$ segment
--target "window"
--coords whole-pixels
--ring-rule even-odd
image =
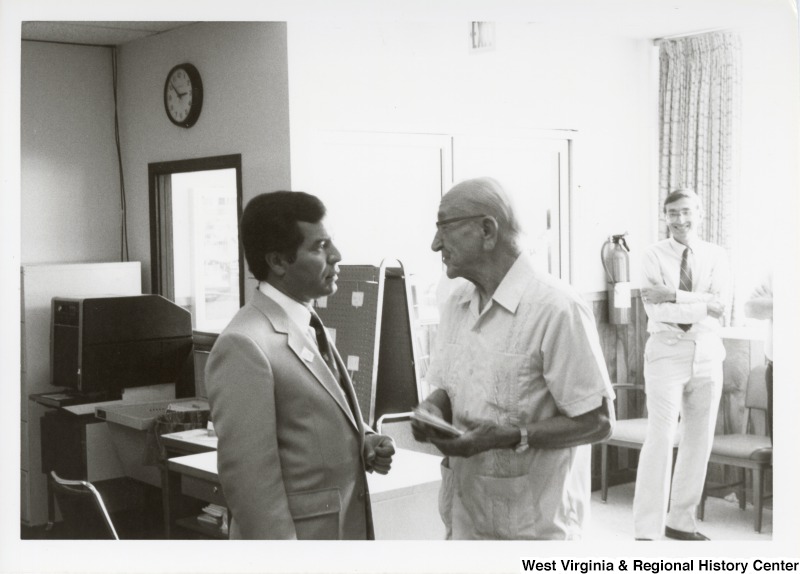
[[[163,295],[191,312],[195,331],[216,333],[223,329],[243,303],[243,257],[239,250],[238,223],[242,211],[241,155],[232,155],[153,164],[149,166],[151,224],[152,292]]]

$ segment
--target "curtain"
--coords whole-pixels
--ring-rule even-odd
[[[735,207],[738,177],[738,146],[741,97],[741,43],[737,34],[721,31],[660,42],[660,87],[659,100],[660,124],[659,207],[669,192],[682,187],[692,188],[699,194],[706,216],[698,231],[701,238],[724,247],[733,262],[735,255]],[[729,346],[737,341],[725,341],[729,359],[724,363],[724,382],[716,433],[721,434],[739,431],[744,415],[744,391],[749,369],[739,364],[749,359],[749,355]],[[710,465],[707,480],[723,484],[732,482],[733,473],[718,465]],[[735,300],[725,320],[729,324],[737,324]],[[659,210],[661,239],[667,236],[667,228],[663,213]]]
[[[698,231],[701,238],[724,247],[733,259],[736,191],[738,176],[738,136],[741,100],[741,43],[738,34],[726,31],[660,41],[660,92],[659,97],[660,129],[659,206],[663,206],[663,202],[669,192],[682,187],[694,188],[702,200],[706,216]],[[663,213],[659,208],[660,238],[667,237],[667,228]],[[730,316],[727,321],[735,324],[735,316]]]

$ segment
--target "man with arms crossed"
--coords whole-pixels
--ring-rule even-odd
[[[698,228],[704,216],[700,199],[693,190],[683,189],[669,193],[664,203],[664,210],[671,237],[649,247],[644,254],[642,294],[650,335],[646,344],[644,369],[648,418],[646,437],[639,459],[633,509],[635,538],[646,540],[665,537],[680,540],[700,541],[709,539],[696,530],[696,509],[701,497],[713,439],[722,386],[722,366],[725,350],[718,333],[729,295],[729,270],[726,252],[721,247],[698,239]],[[681,436],[669,494],[674,441],[680,415]]]
[[[567,284],[535,268],[519,247],[519,225],[508,197],[497,181],[484,177],[457,184],[441,200],[432,250],[441,252],[448,278],[462,277],[471,282],[456,290],[443,307],[436,348],[427,376],[429,383],[437,388],[418,408],[451,422],[466,433],[457,438],[444,438],[416,420],[413,429],[418,440],[431,440],[445,455],[439,508],[450,539],[579,539],[587,516],[590,497],[590,443],[609,437],[613,423],[613,396],[591,309]]]
[[[244,210],[239,230],[249,269],[260,283],[249,302],[237,313],[215,343],[207,363],[205,383],[211,406],[211,415],[218,438],[218,469],[220,482],[232,516],[229,536],[240,539],[374,539],[365,470],[387,474],[395,450],[390,438],[372,433],[363,423],[353,387],[344,364],[312,308],[312,300],[335,293],[340,254],[324,225],[325,208],[318,198],[304,193],[279,191],[254,197]]]

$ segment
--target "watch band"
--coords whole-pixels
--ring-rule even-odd
[[[519,444],[515,448],[515,452],[520,453],[524,452],[529,449],[528,438],[528,432],[526,426],[519,426],[520,436],[520,440]]]

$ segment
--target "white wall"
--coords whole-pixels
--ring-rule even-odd
[[[796,266],[786,266],[783,262],[796,260],[796,249],[799,244],[797,231],[798,197],[800,190],[800,150],[798,129],[800,125],[800,47],[798,43],[798,22],[787,9],[761,12],[741,28],[742,44],[742,99],[741,164],[739,199],[736,225],[738,237],[736,248],[737,258],[734,264],[741,293],[746,293],[761,280],[763,271],[775,262],[779,262],[775,273],[784,274],[786,285],[797,285],[785,274]]]
[[[465,22],[338,22],[332,25],[305,21],[289,22],[287,64],[285,23],[200,23],[123,46],[120,53],[120,125],[127,195],[130,257],[143,262],[144,288],[149,288],[149,205],[146,163],[242,152],[245,200],[259,192],[290,187],[289,113],[293,146],[299,146],[310,129],[334,129],[444,133],[503,129],[563,128],[577,130],[573,182],[573,283],[583,291],[602,290],[604,280],[597,252],[607,234],[629,231],[636,282],[639,252],[657,236],[653,219],[656,164],[656,64],[652,42],[521,23],[498,22],[495,51],[469,55]],[[22,127],[21,262],[113,261],[119,258],[118,176],[114,143],[110,50],[101,48],[22,42]],[[798,100],[796,22],[784,13],[762,13],[743,24],[743,95],[740,208],[741,262],[756,266],[763,258],[762,242],[772,245],[774,229],[791,229],[797,209],[773,210],[774,200],[796,197],[798,147],[796,129]],[[202,71],[206,92],[204,109],[197,124],[188,130],[171,125],[162,109],[162,87],[168,69],[182,61],[192,61]]]
[[[21,185],[20,217],[21,263],[114,261],[119,259],[120,248],[119,187],[116,152],[114,144],[111,50],[107,48],[22,42],[21,61]]]
[[[290,188],[288,91],[285,23],[200,23],[125,45],[119,51],[119,123],[126,193],[129,259],[142,262],[143,289],[150,291],[150,252],[148,163],[237,153],[242,154],[244,202],[257,193]],[[101,261],[115,261],[120,259],[119,173],[115,146],[111,51],[106,48],[23,42],[21,127],[22,135],[21,263]],[[187,61],[197,65],[204,82],[204,105],[199,121],[190,130],[173,126],[163,110],[163,86],[167,73],[174,65]]]
[[[495,31],[497,46],[493,52],[468,54],[466,22],[374,22],[337,20],[323,23],[304,21],[289,23],[290,93],[293,157],[300,158],[309,133],[318,130],[349,130],[433,133],[478,132],[497,129],[576,129],[572,206],[572,282],[581,292],[604,290],[604,277],[599,258],[600,246],[609,234],[629,231],[633,282],[638,285],[641,251],[657,238],[658,50],[651,41],[520,22],[497,22]],[[787,4],[751,8],[734,29],[741,34],[743,48],[742,131],[737,229],[740,237],[735,260],[740,288],[746,290],[765,263],[765,253],[792,229],[797,216],[798,162],[798,71],[797,22]],[[293,161],[293,170],[314,169]],[[419,214],[432,221],[435,214]],[[308,190],[324,196],[325,190]]]
[[[655,222],[649,213],[655,166],[657,84],[652,84],[653,46],[648,41],[598,35],[592,36],[525,23],[499,22],[496,26],[496,50],[472,55],[467,48],[467,22],[355,22],[317,23],[289,22],[290,92],[293,156],[301,157],[306,135],[313,130],[352,130],[431,133],[479,133],[494,130],[577,129],[573,181],[572,283],[582,291],[602,290],[605,282],[598,252],[607,235],[630,231],[630,245],[640,249],[654,238]],[[432,222],[436,213],[420,213],[420,217]],[[293,162],[293,169],[314,169]],[[325,190],[308,190],[324,197]]]
[[[120,116],[125,176],[128,193],[130,255],[132,259],[142,261],[145,291],[150,289],[150,260],[148,163],[240,153],[242,157],[243,204],[258,193],[290,188],[288,90],[286,44],[286,26],[282,23],[200,23],[123,45],[120,56]],[[168,120],[163,108],[163,85],[168,72],[174,65],[188,61],[195,65],[203,78],[204,96],[202,112],[196,124],[190,129],[177,127]]]

